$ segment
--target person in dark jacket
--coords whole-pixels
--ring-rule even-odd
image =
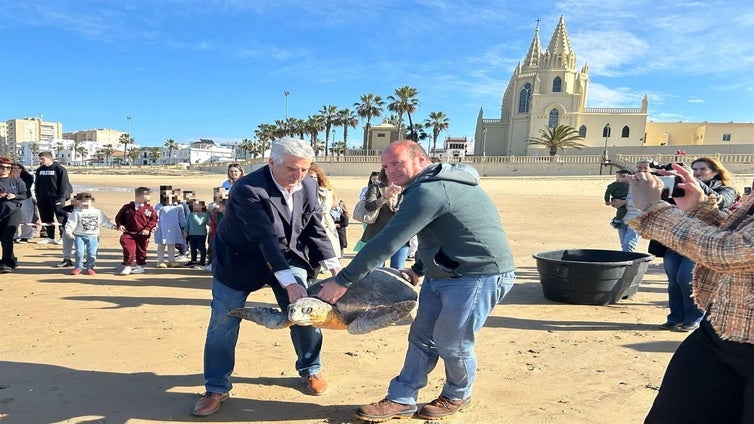
[[[39,152],[40,165],[35,172],[35,192],[41,221],[44,223],[53,224],[56,219],[58,223],[62,223],[66,215],[63,209],[72,192],[72,187],[70,183],[66,169],[58,163],[53,161],[52,153],[48,151]],[[47,225],[46,230],[47,238],[39,241],[38,244],[42,244],[55,243],[55,225]]]
[[[2,257],[0,260],[0,272],[5,273],[13,272],[17,265],[17,259],[14,254],[14,246],[13,239],[22,220],[21,209],[22,202],[27,198],[26,186],[23,180],[11,176],[13,162],[10,158],[4,157],[0,157],[0,245],[2,248]]]
[[[36,207],[33,197],[31,195],[34,182],[34,176],[26,170],[24,166],[18,162],[14,162],[12,170],[12,176],[21,179],[25,184],[27,192],[27,199],[23,200],[21,206],[22,224],[30,224],[35,222],[34,218]],[[19,243],[26,243],[34,236],[35,228],[31,225],[21,225],[15,241]]]

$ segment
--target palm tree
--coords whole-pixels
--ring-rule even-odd
[[[411,115],[411,113],[414,113],[419,105],[419,101],[416,97],[418,94],[418,90],[409,86],[405,86],[395,89],[394,95],[387,96],[391,102],[388,106],[388,110],[398,113],[399,134],[400,133],[402,124],[402,118],[404,113],[408,114],[409,125],[413,126]]]
[[[128,155],[128,144],[134,144],[135,140],[128,133],[124,133],[120,135],[119,140],[120,144],[124,145],[123,155],[124,159],[131,156]]]
[[[541,137],[530,137],[527,144],[536,145],[542,145],[549,148],[549,155],[552,157],[556,156],[558,149],[564,152],[566,148],[573,148],[580,149],[587,146],[578,142],[584,139],[579,135],[577,130],[567,125],[559,125],[553,128],[551,127],[539,130]]]
[[[368,150],[372,149],[371,137],[369,135],[371,126],[370,122],[372,117],[379,117],[381,114],[383,109],[384,103],[383,99],[379,96],[372,93],[362,94],[360,98],[361,103],[357,102],[353,104],[359,117],[366,118],[366,122],[363,141],[363,148]]]
[[[83,165],[85,155],[89,154],[88,153],[88,150],[83,146],[77,146],[74,148],[74,152],[80,155],[81,159],[81,165]]]
[[[133,150],[129,151],[127,155],[125,155],[130,161],[130,163],[134,163],[140,157],[141,153],[140,149],[131,149]]]
[[[424,127],[428,129],[431,128],[432,130],[432,142],[433,140],[432,149],[433,153],[436,149],[436,144],[439,134],[449,128],[449,120],[446,114],[441,111],[436,112],[430,112],[429,118],[424,121]]]
[[[275,137],[276,127],[271,124],[263,124],[258,125],[257,129],[255,130],[254,134],[257,139],[261,144],[261,153],[263,159],[264,157],[264,153],[267,149],[267,142],[271,142]]]
[[[115,150],[112,144],[105,144],[101,149],[102,154],[104,155],[105,161],[107,163],[113,164],[109,161],[109,159],[113,154]]]
[[[421,145],[421,142],[429,138],[429,136],[425,130],[423,123],[417,123],[408,126],[405,135],[407,139],[413,140],[417,143]],[[429,145],[427,150],[429,153]]]
[[[147,150],[149,158],[151,161],[153,166],[155,165],[157,161],[161,158],[162,154],[162,149],[159,147],[149,147]]]
[[[333,153],[336,157],[342,154],[345,155],[346,145],[344,141],[333,141],[331,149],[332,155]]]
[[[244,159],[248,159],[248,155],[255,149],[255,142],[249,139],[245,138],[244,137],[238,147],[238,148],[244,152]]]
[[[358,124],[358,118],[355,112],[347,108],[338,111],[337,117],[339,125],[343,127],[343,142],[346,149],[347,149],[348,128],[350,127],[355,129]]]
[[[71,150],[72,156],[71,160],[72,164],[75,164],[76,154],[78,149],[81,145],[81,141],[78,140],[74,140],[72,145],[72,149]]]
[[[325,130],[324,120],[323,115],[316,114],[308,117],[304,124],[306,134],[310,134],[311,138],[310,143],[313,148],[317,142],[317,137],[319,132]]]
[[[173,139],[167,139],[163,145],[168,151],[168,162],[170,162],[173,156],[172,157],[172,152],[174,151],[178,151],[179,147],[178,143]]]
[[[319,114],[323,117],[326,135],[324,148],[325,156],[327,156],[328,152],[329,141],[330,131],[332,127],[337,121],[337,116],[338,108],[333,105],[323,105],[319,112]]]

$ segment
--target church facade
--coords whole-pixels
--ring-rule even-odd
[[[589,83],[589,69],[586,64],[577,70],[576,55],[570,44],[564,19],[561,15],[545,51],[540,43],[538,23],[533,39],[523,62],[519,62],[514,70],[502,99],[499,117],[485,118],[483,109],[479,111],[476,124],[474,154],[480,156],[547,155],[545,148],[527,144],[530,137],[540,137],[540,131],[560,125],[567,125],[577,130],[583,139],[582,144],[597,150],[619,151],[621,147],[640,147],[669,145],[682,146],[705,144],[754,144],[754,124],[717,123],[699,122],[666,123],[647,121],[648,100],[646,94],[640,105],[634,108],[590,108],[586,106]]]

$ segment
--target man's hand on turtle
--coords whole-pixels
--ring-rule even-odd
[[[331,278],[321,283],[321,289],[317,297],[326,302],[333,304],[337,302],[346,292],[347,288],[339,284]]]
[[[407,276],[409,281],[413,286],[417,286],[419,284],[422,277],[418,276],[411,268],[407,268],[405,269],[401,269],[400,271]]]
[[[298,284],[291,284],[287,286],[286,285],[286,289],[290,303],[293,303],[299,299],[308,296],[306,289],[302,286]]]

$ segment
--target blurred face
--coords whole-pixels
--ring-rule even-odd
[[[428,160],[422,153],[412,158],[408,148],[403,145],[399,144],[397,145],[392,145],[383,151],[381,158],[381,163],[390,182],[399,186],[407,186],[428,164]]]
[[[710,166],[710,164],[704,161],[699,161],[692,164],[692,168],[693,172],[695,178],[699,179],[700,181],[707,182],[711,180],[718,175],[718,172],[713,171]]]
[[[637,163],[637,172],[649,172],[649,163],[645,162],[639,162],[641,163]]]
[[[7,163],[0,163],[0,178],[7,178],[11,175],[12,165]]]
[[[145,204],[149,203],[150,199],[150,195],[148,194],[142,194],[140,195],[135,195],[135,203],[141,204]]]
[[[45,156],[39,156],[40,165],[47,166],[51,165],[52,163],[52,158]]]
[[[272,159],[270,159],[270,165],[275,181],[286,190],[291,190],[303,180],[308,174],[309,168],[311,164],[310,160],[304,158],[300,158],[292,156],[286,156],[281,163],[277,163]]]
[[[616,181],[621,182],[628,182],[631,176],[631,175],[624,173],[618,173],[620,174],[616,174]]]
[[[79,207],[83,209],[87,209],[91,207],[93,202],[93,199],[91,198],[85,198],[77,201]]]
[[[17,165],[12,165],[11,175],[14,177],[19,178],[21,175],[21,167]]]
[[[241,176],[241,170],[236,167],[232,167],[228,169],[228,176],[231,181],[235,181],[239,179]]]

